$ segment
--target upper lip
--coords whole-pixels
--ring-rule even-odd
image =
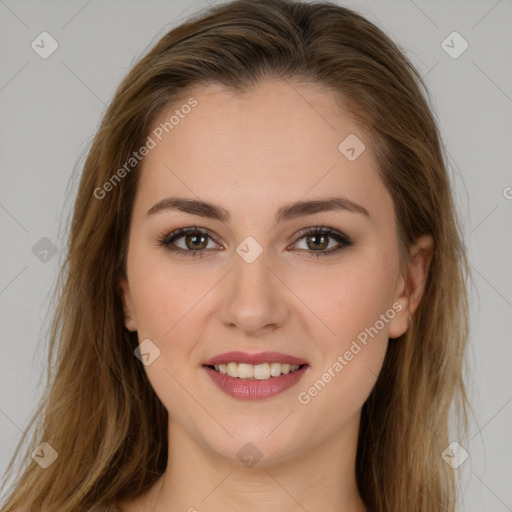
[[[216,356],[204,362],[203,365],[212,365],[227,364],[231,362],[243,363],[255,365],[266,363],[276,362],[276,363],[300,365],[309,364],[304,359],[298,358],[293,356],[275,352],[248,353],[239,351],[231,351]]]

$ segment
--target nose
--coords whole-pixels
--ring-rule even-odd
[[[287,301],[286,287],[278,277],[279,272],[269,266],[268,251],[264,251],[250,264],[236,253],[233,256],[233,267],[224,283],[223,296],[218,312],[224,325],[231,329],[237,329],[248,336],[256,337],[267,334],[283,325],[286,321],[290,312],[289,305]]]

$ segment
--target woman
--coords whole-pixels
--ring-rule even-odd
[[[455,407],[462,437],[467,427],[467,403],[462,374],[467,333],[466,264],[437,126],[423,94],[421,78],[400,51],[377,27],[351,10],[328,3],[305,4],[284,0],[241,1],[220,5],[170,31],[132,69],[117,90],[89,152],[77,196],[50,348],[55,365],[46,397],[33,417],[39,421],[23,467],[3,510],[120,511],[207,510],[300,510],[445,512],[456,510],[454,472],[441,455],[454,439],[448,437],[450,407]]]

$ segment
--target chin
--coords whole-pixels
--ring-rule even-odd
[[[205,440],[209,445],[210,450],[231,462],[238,463],[249,468],[257,465],[258,467],[271,466],[288,461],[296,451],[300,443],[296,440],[291,439],[286,429],[280,433],[271,431],[276,428],[276,421],[271,427],[263,433],[261,426],[254,426],[252,428],[246,424],[238,429],[229,429],[234,438],[226,436],[223,439]]]

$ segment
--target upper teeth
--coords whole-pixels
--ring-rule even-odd
[[[278,363],[266,363],[255,365],[242,363],[231,362],[227,364],[214,365],[215,370],[232,377],[246,379],[253,379],[263,380],[271,377],[275,377],[295,371],[299,369],[299,365],[295,365]]]

